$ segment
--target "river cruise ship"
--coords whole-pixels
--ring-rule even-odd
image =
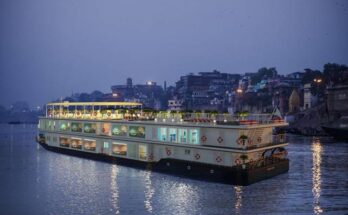
[[[127,102],[60,102],[46,104],[46,116],[40,117],[37,140],[40,145],[49,150],[66,154],[112,162],[116,164],[132,166],[193,178],[238,185],[246,185],[287,172],[289,168],[289,161],[287,157],[285,133],[278,128],[288,125],[282,119],[275,117],[270,114],[248,115],[215,114],[201,113],[188,113],[154,112],[143,110],[141,103]]]

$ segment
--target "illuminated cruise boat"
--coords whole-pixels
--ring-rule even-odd
[[[240,185],[246,185],[287,172],[289,168],[289,162],[286,149],[287,144],[284,132],[275,132],[275,128],[288,125],[282,119],[273,119],[271,114],[240,116],[224,114],[152,112],[143,110],[141,103],[125,102],[89,102],[85,103],[67,102],[51,103],[46,105],[46,115],[39,119],[39,130],[37,138],[38,143],[45,148],[52,151],[136,167],[194,178],[217,182]]]

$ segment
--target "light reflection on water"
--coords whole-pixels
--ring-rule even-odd
[[[111,201],[113,208],[115,212],[115,214],[119,214],[120,213],[119,208],[119,190],[117,181],[118,167],[115,165],[111,165],[111,185],[110,183],[111,191]]]
[[[240,210],[242,206],[242,188],[244,187],[240,186],[234,186],[235,194],[235,204],[236,214],[239,214],[240,212]]]
[[[313,209],[315,214],[319,214],[323,212],[323,211],[320,206],[321,183],[321,157],[322,147],[319,139],[312,142],[312,153],[313,161],[312,174],[313,186],[312,190],[313,194]]]
[[[37,145],[33,140],[36,129],[36,125],[30,126],[15,125],[8,126],[0,125],[0,202],[1,214],[25,214],[29,211],[33,214],[266,214],[270,213],[275,214],[318,214],[333,213],[344,214],[348,212],[348,144],[321,141],[314,141],[310,138],[298,136],[290,136],[290,144],[288,148],[290,161],[290,172],[246,187],[204,182],[121,166],[63,155],[47,151]]]
[[[144,201],[146,210],[151,213],[152,213],[153,208],[152,207],[152,198],[155,192],[155,191],[151,184],[151,176],[152,172],[150,171],[146,171],[144,172],[145,188],[145,199]]]

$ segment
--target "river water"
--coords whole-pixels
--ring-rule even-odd
[[[36,131],[36,125],[0,125],[0,214],[8,215],[13,214],[138,214],[265,214],[348,214],[348,143],[336,142],[328,138],[315,141],[310,137],[290,136],[290,143],[288,147],[290,162],[290,172],[246,187],[220,184],[194,180],[163,174],[74,157],[47,151],[34,142]]]

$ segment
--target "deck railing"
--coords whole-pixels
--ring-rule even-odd
[[[226,114],[204,113],[181,113],[159,112],[158,113],[152,112],[146,112],[140,111],[127,112],[114,110],[102,111],[104,112],[96,111],[79,111],[56,111],[48,112],[46,117],[55,118],[78,119],[89,119],[112,120],[141,120],[139,121],[148,120],[153,120],[159,122],[180,122],[203,123],[209,123],[221,125],[253,125],[258,124],[281,123],[285,121],[278,119],[272,119],[272,114],[249,114],[245,116]]]

